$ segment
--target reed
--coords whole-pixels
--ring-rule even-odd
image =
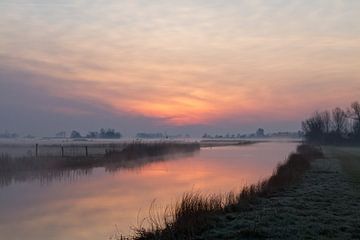
[[[170,142],[142,143],[138,141],[127,145],[121,150],[115,150],[111,148],[107,150],[105,156],[67,156],[63,157],[59,156],[33,156],[13,158],[7,154],[0,154],[0,186],[10,184],[12,180],[19,179],[37,178],[42,179],[42,176],[62,175],[62,172],[75,171],[83,171],[87,172],[94,167],[104,167],[108,171],[115,171],[120,168],[135,168],[150,162],[159,161],[163,161],[171,157],[171,155],[182,154],[191,154],[200,149],[200,145],[196,143]]]

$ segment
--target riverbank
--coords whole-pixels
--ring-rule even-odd
[[[360,148],[332,147],[323,147],[324,156],[306,157],[310,166],[303,165],[299,170],[304,172],[288,183],[284,183],[269,191],[264,191],[264,187],[273,177],[278,175],[281,166],[289,166],[289,159],[285,164],[281,165],[270,179],[246,189],[237,196],[232,193],[226,196],[211,196],[205,197],[198,194],[186,194],[183,198],[164,219],[154,218],[150,229],[138,228],[134,239],[248,239],[360,239]],[[303,154],[298,149],[298,154]],[[169,219],[170,214],[173,218]]]
[[[269,199],[276,193],[281,192],[289,186],[298,183],[303,175],[311,166],[311,162],[316,159],[322,157],[322,153],[316,148],[305,145],[298,146],[297,153],[292,153],[284,163],[278,166],[271,177],[258,183],[246,187],[239,193],[230,193],[226,195],[212,195],[206,196],[196,193],[185,194],[181,200],[171,208],[167,208],[166,212],[162,214],[156,213],[150,216],[147,223],[151,227],[145,228],[141,226],[135,229],[135,236],[131,239],[230,239],[233,233],[235,238],[239,237],[239,231],[243,230],[244,237],[259,236],[257,230],[252,228],[248,229],[240,227],[236,230],[237,225],[233,228],[227,229],[235,219],[245,220],[244,214],[254,211],[256,217],[252,221],[258,218],[255,210],[256,206],[261,206],[262,199]],[[118,239],[125,239],[120,236]]]
[[[266,239],[360,239],[360,190],[359,186],[360,162],[360,148],[346,148],[324,147],[325,158],[317,159],[311,163],[311,167],[304,175],[302,181],[272,195],[268,197],[258,199],[258,203],[253,205],[251,211],[241,212],[231,212],[216,216],[216,224],[212,229],[201,234],[198,239]]]

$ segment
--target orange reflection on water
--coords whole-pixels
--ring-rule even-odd
[[[295,143],[262,143],[246,146],[203,149],[195,156],[184,156],[166,161],[152,163],[136,170],[120,170],[110,175],[101,168],[95,169],[92,174],[73,182],[58,182],[43,186],[35,182],[30,182],[11,185],[0,190],[0,236],[7,240],[18,239],[38,240],[93,239],[108,239],[114,232],[116,228],[123,233],[129,233],[131,226],[136,226],[141,219],[147,216],[149,207],[155,198],[157,206],[164,206],[178,200],[184,192],[199,190],[204,193],[218,193],[241,189],[244,184],[256,182],[260,179],[270,175],[277,162],[284,160],[295,147]]]

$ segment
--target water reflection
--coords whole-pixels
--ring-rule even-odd
[[[39,240],[92,239],[108,239],[116,229],[115,224],[122,233],[129,233],[129,227],[137,224],[137,220],[147,215],[150,204],[155,198],[159,205],[165,205],[175,201],[185,192],[195,189],[206,193],[223,192],[240,188],[247,183],[252,183],[271,174],[272,170],[278,162],[284,160],[289,153],[295,149],[296,143],[262,143],[253,145],[234,147],[226,147],[207,149],[202,149],[199,154],[192,156],[185,156],[167,161],[153,162],[131,171],[108,171],[103,168],[92,169],[91,174],[70,183],[64,181],[56,182],[45,186],[33,181],[18,182],[0,189],[0,236],[4,239],[10,240],[17,239]]]
[[[8,186],[15,183],[24,182],[30,182],[35,181],[42,185],[50,184],[55,181],[60,182],[64,181],[71,182],[75,181],[81,177],[88,175],[92,173],[92,168],[83,168],[81,169],[76,169],[54,170],[32,171],[3,172],[0,175],[0,187]]]

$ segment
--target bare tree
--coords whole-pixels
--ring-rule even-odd
[[[350,109],[348,109],[348,116],[352,119],[356,121],[360,121],[360,103],[358,102],[353,102]]]
[[[324,132],[325,134],[329,134],[331,129],[331,115],[329,111],[327,110],[320,113],[321,114],[321,118],[324,126]]]
[[[310,142],[324,144],[341,144],[345,143],[349,144],[360,143],[360,102],[353,102],[350,107],[346,111],[338,107],[330,111],[315,112],[311,117],[307,119],[302,122],[302,127],[306,140]]]
[[[338,137],[340,137],[344,135],[346,133],[347,129],[347,116],[345,112],[345,111],[338,107],[334,109],[333,108],[332,115],[333,128]]]
[[[321,142],[324,140],[325,124],[324,120],[324,116],[326,116],[327,115],[322,112],[315,112],[311,117],[302,122],[302,128],[305,134],[305,137],[310,141]]]
[[[360,139],[360,103],[358,102],[353,102],[351,105],[350,109],[348,109],[347,113],[349,118],[351,119],[352,125],[352,133],[355,138]]]

